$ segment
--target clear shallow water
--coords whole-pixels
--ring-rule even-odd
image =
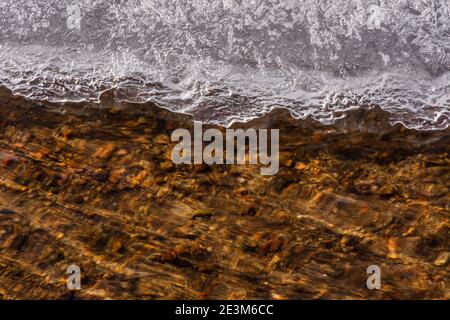
[[[450,0],[398,1],[319,1],[266,0],[262,1],[198,0],[180,3],[174,0],[84,1],[59,1],[4,0],[0,4],[0,81],[17,93],[31,98],[55,101],[98,99],[100,92],[113,87],[119,88],[118,99],[139,102],[151,100],[171,110],[192,114],[199,120],[227,125],[235,121],[245,121],[262,115],[275,107],[286,107],[298,119],[310,115],[325,123],[331,123],[350,109],[362,106],[378,105],[392,113],[392,120],[419,129],[442,129],[448,127],[450,116]]]

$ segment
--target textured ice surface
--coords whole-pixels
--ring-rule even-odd
[[[188,1],[166,0],[78,0],[0,0],[0,81],[18,93],[37,99],[62,100],[96,99],[101,91],[113,87],[120,88],[120,99],[135,101],[152,100],[172,110],[193,114],[197,119],[224,124],[260,116],[274,107],[287,107],[295,117],[311,116],[328,124],[348,109],[376,104],[392,113],[392,122],[401,122],[408,126],[423,129],[440,129],[448,126],[450,115],[450,0],[385,0],[304,0],[194,0]]]

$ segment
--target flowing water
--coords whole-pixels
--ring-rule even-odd
[[[73,0],[0,0],[0,299],[418,299],[450,299],[450,215],[450,0],[333,0],[225,0]],[[276,175],[262,177],[259,165],[173,164],[171,134],[179,127],[194,132],[192,117],[206,123],[203,127],[225,131],[225,127],[279,129],[279,169]],[[82,270],[82,291],[67,291],[67,267],[75,264]],[[372,291],[367,285],[368,266],[382,269],[381,288]]]
[[[1,0],[0,5],[0,81],[14,92],[34,99],[56,101],[79,100],[96,100],[105,89],[118,88],[116,99],[134,102],[152,101],[173,111],[191,114],[197,119],[210,123],[229,125],[235,121],[247,121],[261,116],[276,107],[287,108],[296,119],[310,116],[324,123],[332,123],[351,109],[378,105],[391,113],[391,122],[418,129],[443,129],[448,127],[450,115],[450,0],[401,1],[379,0],[334,1],[316,0],[297,1],[291,0],[194,0],[181,2],[174,0],[79,0]]]

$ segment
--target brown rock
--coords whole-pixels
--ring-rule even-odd
[[[192,219],[199,218],[210,217],[214,215],[214,211],[211,209],[202,209],[194,211],[192,215]]]
[[[114,143],[107,143],[107,144],[98,149],[98,150],[94,155],[94,157],[98,158],[103,159],[109,158],[112,154],[116,147]]]
[[[450,252],[442,252],[437,258],[434,262],[434,265],[439,266],[443,266],[447,265],[450,259]]]
[[[160,164],[161,169],[165,170],[169,169],[173,167],[173,163],[168,161],[166,161]]]
[[[123,149],[119,149],[118,152],[117,150],[115,154],[120,156],[127,155],[129,153],[127,149],[121,148]]]
[[[296,162],[295,169],[302,171],[300,170],[305,170],[307,167],[308,166],[303,163],[299,162],[297,164]]]
[[[154,138],[154,142],[158,144],[164,145],[168,145],[170,142],[170,140],[168,136],[164,134],[161,134],[159,135]]]

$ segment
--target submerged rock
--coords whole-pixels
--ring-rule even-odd
[[[450,252],[442,252],[437,258],[434,263],[437,266],[445,266],[449,263],[450,259]]]

